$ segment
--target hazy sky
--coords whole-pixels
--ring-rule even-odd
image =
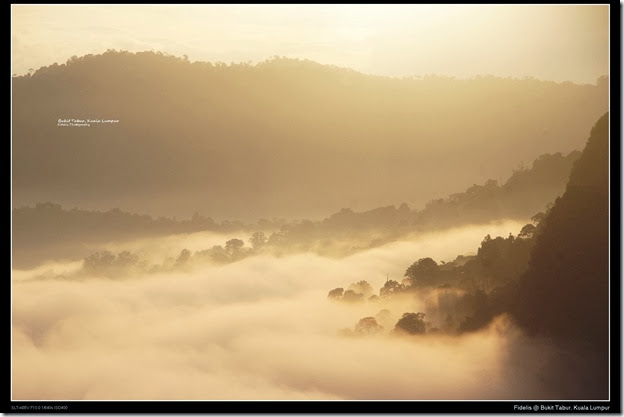
[[[275,55],[310,59],[321,63],[349,67],[365,73],[395,76],[435,74],[463,77],[484,74],[518,77],[531,76],[542,79],[593,84],[598,76],[608,73],[609,6],[542,5],[195,5],[12,5],[12,48],[13,72],[18,74],[55,62],[64,63],[70,56],[104,52],[108,48],[131,51],[158,50],[180,56],[186,54],[191,60],[233,62],[259,62]]]

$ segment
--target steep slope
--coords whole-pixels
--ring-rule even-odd
[[[565,193],[557,199],[545,221],[543,232],[539,235],[530,260],[528,270],[520,280],[519,287],[513,312],[519,324],[531,333],[550,338],[564,345],[582,352],[587,362],[594,365],[585,370],[588,391],[604,399],[607,393],[609,322],[609,176],[609,129],[607,112],[595,125],[582,155],[573,168]]]

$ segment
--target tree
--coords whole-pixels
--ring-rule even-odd
[[[254,251],[260,250],[266,243],[268,239],[262,231],[261,231],[253,233],[253,234],[249,240],[249,242],[251,245]]]
[[[364,297],[368,297],[373,294],[374,291],[372,287],[367,281],[363,280],[356,283],[351,284],[347,289],[352,290],[358,294],[362,294]]]
[[[94,253],[84,258],[83,263],[83,269],[91,273],[96,273],[111,267],[115,260],[115,256],[112,252],[108,251]]]
[[[123,251],[117,254],[117,265],[121,266],[122,267],[128,267],[133,266],[139,263],[139,257],[135,254],[132,253],[128,251]]]
[[[343,297],[342,296],[342,301],[351,302],[355,302],[362,301],[363,299],[363,295],[352,290],[347,290],[346,292],[345,290]]]
[[[420,312],[416,313],[404,313],[401,319],[396,323],[395,327],[395,331],[401,332],[405,332],[411,334],[424,334],[426,330],[426,324],[424,320],[427,314]]]
[[[269,238],[267,243],[270,245],[278,246],[284,244],[286,241],[286,237],[285,232],[273,232]]]
[[[428,258],[422,258],[413,264],[406,270],[405,275],[407,277],[412,281],[412,285],[416,284],[420,284],[420,285],[433,283],[439,274],[439,266],[432,258],[426,257]]]
[[[383,332],[383,326],[379,325],[374,317],[365,317],[361,319],[356,325],[354,331],[359,334],[366,335],[377,334]]]
[[[226,263],[230,262],[230,259],[226,250],[220,245],[214,245],[209,251],[210,256],[212,260],[218,263]]]
[[[124,272],[124,269],[134,267],[139,264],[139,259],[137,255],[127,251],[123,251],[116,255],[109,251],[105,251],[92,254],[83,259],[83,270],[92,274],[109,276],[112,277]]]
[[[403,285],[398,282],[394,280],[388,280],[380,290],[380,297],[385,298],[389,297],[396,293],[400,292],[405,288],[404,285]]]
[[[344,289],[342,288],[335,288],[328,293],[328,298],[332,300],[338,300],[342,299],[344,293]]]
[[[236,253],[244,246],[244,242],[242,240],[234,238],[227,241],[226,242],[225,250],[229,253],[231,254]]]
[[[380,323],[386,324],[387,325],[391,325],[392,320],[392,316],[391,312],[387,309],[382,309],[376,314],[375,319]]]
[[[175,267],[179,267],[185,264],[190,260],[191,256],[191,252],[187,249],[183,249],[178,257],[175,262]]]
[[[524,239],[529,239],[533,238],[534,234],[535,234],[536,228],[533,224],[526,224],[521,230],[519,234],[518,235],[519,238]]]

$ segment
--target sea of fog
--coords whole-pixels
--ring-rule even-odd
[[[523,224],[514,221],[494,224],[466,227],[414,237],[340,259],[325,258],[308,252],[284,256],[254,256],[226,265],[200,264],[183,271],[131,272],[120,280],[79,275],[79,279],[39,279],[60,274],[70,276],[81,268],[81,262],[48,264],[28,271],[12,271],[12,399],[131,400],[238,400],[409,399],[413,400],[510,399],[538,399],[555,395],[543,367],[556,352],[525,337],[502,315],[483,331],[457,336],[450,335],[396,336],[391,333],[393,324],[405,312],[418,312],[425,301],[417,296],[405,303],[367,302],[352,304],[330,302],[327,291],[366,279],[377,292],[387,278],[401,280],[407,267],[419,258],[430,257],[439,262],[453,260],[458,254],[475,254],[485,234],[505,236],[518,233]],[[188,235],[119,243],[110,250],[129,249],[144,256],[175,256],[183,247],[194,251],[222,242],[229,237],[198,233]],[[377,315],[381,309],[388,309],[393,322],[384,323],[384,333],[365,337],[346,337],[341,329],[352,329],[361,317]]]

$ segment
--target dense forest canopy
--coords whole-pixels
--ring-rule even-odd
[[[609,353],[609,339],[613,340],[616,335],[610,334],[609,316],[618,310],[610,308],[609,291],[620,286],[614,281],[620,279],[616,268],[609,268],[609,114],[607,113],[595,124],[583,153],[573,168],[565,193],[557,199],[545,221],[543,233],[538,238],[526,273],[522,276],[512,311],[520,324],[533,333],[562,340],[567,344],[584,349],[588,363],[594,367],[587,372],[594,390],[604,397],[608,391]]]

